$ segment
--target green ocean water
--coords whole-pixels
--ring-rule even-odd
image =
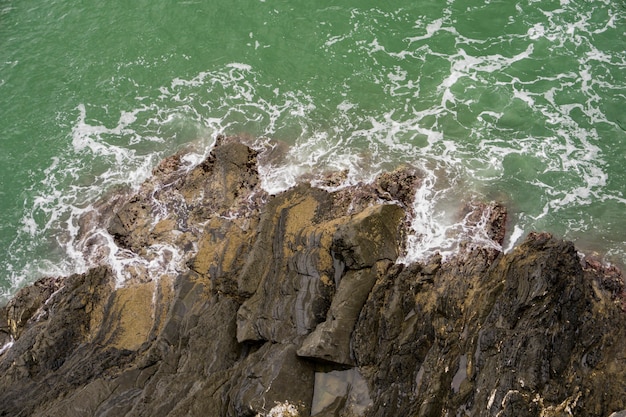
[[[497,199],[509,206],[511,218],[505,250],[531,230],[546,230],[573,241],[583,250],[622,266],[626,263],[626,5],[625,1],[549,0],[498,1],[473,0],[373,2],[369,1],[316,2],[267,0],[242,2],[162,0],[96,3],[82,1],[0,0],[0,299],[41,275],[82,271],[92,263],[79,236],[80,218],[93,209],[94,201],[124,186],[137,186],[161,158],[184,148],[191,148],[190,165],[206,153],[217,133],[245,135],[254,146],[266,147],[277,141],[292,145],[283,161],[263,167],[264,186],[273,193],[293,185],[300,175],[332,169],[349,169],[349,182],[361,181],[406,162],[425,172],[425,181],[416,201],[415,235],[410,238],[408,259],[418,259],[435,251],[447,253],[467,235],[457,211],[466,201]],[[95,227],[90,233],[109,243],[103,230]]]

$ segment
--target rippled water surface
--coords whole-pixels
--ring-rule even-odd
[[[398,1],[388,5],[372,1],[342,1],[340,6],[301,1],[111,1],[97,5],[85,1],[0,0],[0,293],[7,294],[43,274],[63,274],[87,268],[77,237],[78,220],[100,196],[126,185],[137,186],[161,158],[187,146],[202,156],[218,132],[247,135],[258,147],[276,140],[293,145],[281,165],[263,167],[264,186],[273,193],[291,186],[301,174],[329,169],[349,169],[351,182],[372,178],[376,173],[408,162],[422,169],[427,177],[415,203],[417,214],[407,259],[416,259],[436,251],[449,252],[464,234],[456,216],[464,200],[498,199],[509,207],[512,219],[505,249],[531,230],[546,230],[575,241],[581,249],[597,252],[611,263],[626,264],[626,166],[626,3],[619,1],[562,0],[558,1]]]

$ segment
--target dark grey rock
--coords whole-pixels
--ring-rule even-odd
[[[365,268],[357,270],[349,270],[342,278],[327,315],[326,321],[318,325],[313,332],[308,335],[302,343],[297,353],[301,356],[342,365],[354,365],[351,349],[351,337],[355,324],[363,306],[376,280],[384,276],[391,262],[383,259],[370,268]]]

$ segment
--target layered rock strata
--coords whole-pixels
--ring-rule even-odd
[[[413,195],[421,180],[418,172],[407,167],[382,175],[377,181],[332,192],[303,183],[273,197],[260,188],[255,151],[233,139],[220,139],[207,160],[189,171],[182,166],[179,155],[166,159],[138,192],[112,209],[107,228],[120,247],[135,255],[149,257],[148,248],[165,244],[184,252],[178,275],[153,278],[142,267],[127,270],[127,284],[119,288],[111,269],[105,265],[65,278],[47,278],[21,290],[0,312],[0,416],[241,416],[287,415],[311,416],[606,416],[626,410],[626,296],[620,271],[581,258],[572,244],[542,233],[531,233],[522,244],[506,255],[493,248],[461,244],[457,256],[444,260],[436,256],[426,262],[406,265],[397,262],[409,227]],[[499,204],[473,204],[459,211],[471,223],[485,222],[488,237],[502,243],[506,212]]]

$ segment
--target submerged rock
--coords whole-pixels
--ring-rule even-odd
[[[626,407],[626,297],[623,277],[617,269],[580,258],[572,244],[542,233],[533,233],[509,254],[500,253],[507,211],[496,203],[472,203],[458,213],[483,234],[459,247],[458,254],[446,260],[436,255],[424,263],[398,264],[410,222],[412,198],[421,176],[409,166],[380,176],[374,183],[329,190],[302,184],[272,197],[260,189],[255,151],[231,138],[221,138],[206,161],[194,168],[184,168],[180,155],[166,159],[135,195],[115,204],[108,228],[119,246],[140,256],[150,257],[150,248],[168,245],[184,254],[180,260],[169,259],[168,271],[178,271],[155,279],[143,268],[124,271],[131,278],[119,288],[112,271],[104,265],[68,278],[47,278],[21,290],[0,312],[0,415],[13,416],[405,416],[596,416],[621,415]],[[323,186],[337,186],[343,176],[324,176]]]

